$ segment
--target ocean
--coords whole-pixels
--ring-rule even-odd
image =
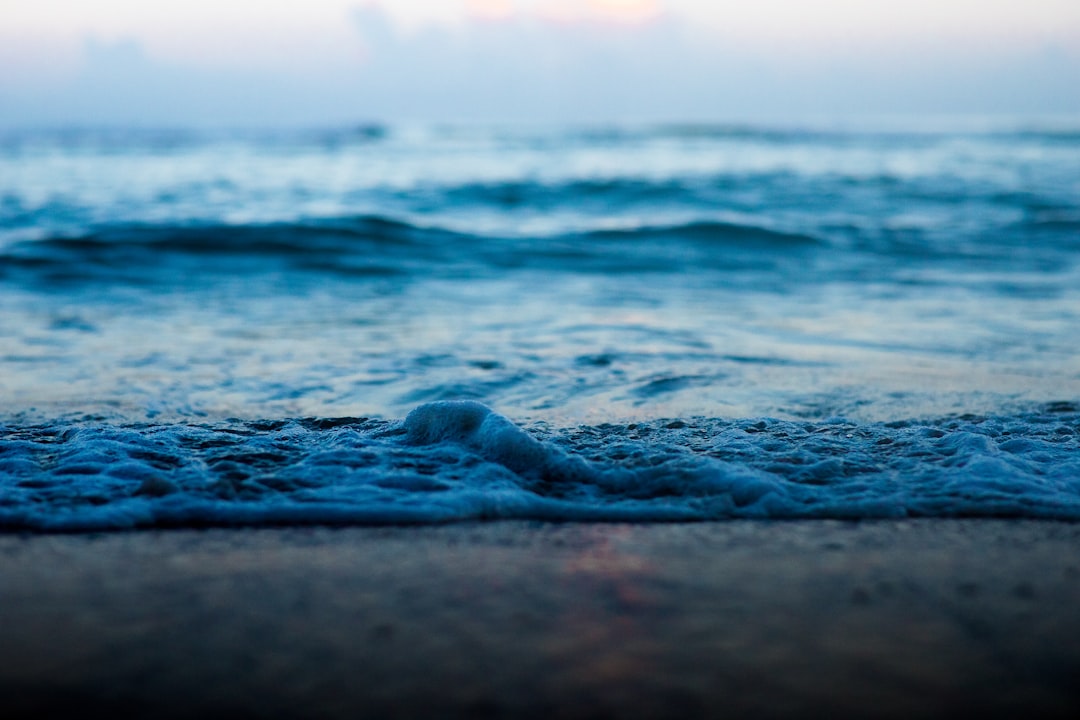
[[[75,129],[0,131],[0,530],[38,532],[245,525],[436,523],[495,519],[681,521],[766,518],[995,517],[1080,519],[1080,123],[956,121],[784,125],[386,126],[284,130]]]

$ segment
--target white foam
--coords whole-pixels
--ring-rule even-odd
[[[0,528],[43,531],[215,525],[431,523],[491,519],[670,521],[739,518],[836,518],[1002,516],[1080,520],[1080,436],[1076,414],[1039,414],[891,425],[707,419],[555,429],[539,435],[474,401],[443,401],[418,406],[402,421],[228,423],[116,426],[100,422],[7,427],[0,430]]]
[[[411,442],[428,445],[449,442],[458,443],[477,452],[487,460],[505,467],[515,474],[525,477],[574,481],[587,472],[580,459],[568,456],[551,445],[545,445],[503,416],[498,414],[479,402],[466,400],[434,402],[419,406],[407,415],[404,424]]]

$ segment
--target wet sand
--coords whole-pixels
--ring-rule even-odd
[[[1074,717],[1080,702],[1080,525],[1031,521],[931,520],[884,522],[736,522],[670,525],[498,523],[437,527],[187,530],[91,535],[0,535],[0,710],[5,718],[108,714],[113,718],[608,717]]]

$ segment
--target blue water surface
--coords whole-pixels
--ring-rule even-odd
[[[0,526],[28,530],[303,522],[429,522],[496,517],[677,520],[737,517],[1026,516],[1077,519],[1080,494],[1076,456],[1080,367],[1080,123],[1057,122],[842,126],[661,125],[602,127],[371,127],[265,131],[92,129],[3,131],[0,143]]]

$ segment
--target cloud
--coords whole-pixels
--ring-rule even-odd
[[[573,22],[550,22],[544,13],[501,13],[491,22],[474,23],[454,30],[435,26],[408,37],[396,33],[376,5],[356,12],[354,18],[370,49],[369,64],[357,74],[357,84],[376,116],[424,119],[519,119],[584,121],[741,119],[762,116],[797,118],[808,115],[871,114],[1055,113],[1080,111],[1080,92],[1073,79],[1080,70],[1080,53],[1052,45],[1017,48],[985,48],[924,36],[901,39],[882,49],[856,41],[811,53],[776,42],[752,47],[695,27],[679,15],[651,13],[643,22],[609,24],[603,15],[578,15]]]
[[[675,78],[684,73],[680,25],[673,21],[603,27],[592,22],[558,23],[535,17],[522,17],[498,23],[477,23],[458,30],[431,27],[407,38],[394,33],[377,8],[367,8],[356,12],[355,20],[369,50],[368,61],[356,76],[359,93],[384,110],[381,114],[431,120],[450,119],[516,119],[561,120],[615,119],[628,114],[641,114],[636,105],[651,105],[664,77]]]
[[[306,77],[231,68],[217,69],[162,61],[149,57],[141,43],[130,37],[107,42],[90,38],[85,41],[80,70],[57,86],[21,87],[0,90],[0,122],[9,125],[45,125],[78,126],[125,125],[145,126],[301,124],[350,121],[354,110],[343,106],[335,113],[334,85]]]
[[[62,76],[25,70],[19,83],[0,81],[0,124],[266,125],[333,124],[372,120],[438,122],[497,121],[610,122],[625,120],[797,120],[809,115],[1012,113],[1016,114],[1080,112],[1080,50],[1052,43],[1014,48],[990,48],[913,36],[883,48],[856,41],[810,52],[777,40],[747,45],[644,0],[594,0],[572,18],[550,14],[553,5],[534,5],[529,13],[498,0],[479,0],[471,5],[473,20],[401,27],[379,3],[355,7],[334,32],[332,53],[302,31],[273,38],[283,49],[272,62],[222,63],[151,54],[141,38],[86,39],[74,70]]]

